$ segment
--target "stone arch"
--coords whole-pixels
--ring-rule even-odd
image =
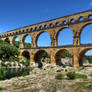
[[[81,50],[79,54],[79,65],[82,66],[83,66],[83,57],[84,57],[86,52],[90,50],[92,50],[92,48],[88,48]]]
[[[10,39],[9,38],[5,38],[4,41],[10,44]]]
[[[89,22],[90,23],[85,23],[82,25],[81,26],[80,31],[79,29],[79,34],[80,36],[82,32],[85,27],[91,24],[92,24],[92,21],[91,23]]]
[[[63,58],[70,57],[67,59],[71,58],[71,62],[68,63],[72,66],[72,62],[73,64],[72,59],[72,52],[71,54],[70,50],[66,49],[61,49],[57,51],[55,55],[55,57],[56,65],[60,65],[58,66],[64,65],[64,62],[61,61],[64,61],[60,59]],[[63,54],[67,51],[68,52],[67,56],[66,56]]]
[[[43,46],[43,44],[42,45],[40,44],[41,46],[38,45],[39,44],[38,41],[41,35],[43,34],[46,33],[46,36],[45,37],[48,36],[49,38],[45,38],[45,40],[49,40],[49,42],[48,41],[49,45],[46,45],[46,41],[44,43],[46,45],[45,47],[47,47],[47,46],[51,46],[51,37],[50,37],[50,33],[46,31],[42,31],[38,33],[36,37],[36,40],[35,42],[37,47],[42,47]],[[41,39],[42,39],[42,38]],[[43,42],[42,42],[43,43]]]
[[[39,63],[38,64],[42,63],[42,60],[40,59],[48,57],[49,59],[50,56],[46,50],[40,50],[36,51],[36,52],[34,56],[34,59],[35,63]]]
[[[83,31],[88,31],[88,29],[87,30],[85,30],[88,27],[89,28],[90,27],[90,24],[92,26],[92,23],[86,23],[86,24],[84,24],[82,27],[81,26],[80,33],[79,33],[79,36],[80,36],[80,43],[82,43],[82,39],[83,37],[82,37],[82,33]],[[85,35],[86,36],[87,34]],[[90,29],[91,30],[91,29]],[[90,32],[91,32],[91,31]],[[88,32],[87,32],[88,33]],[[87,42],[86,42],[87,43]],[[84,43],[83,43],[84,44]]]
[[[13,45],[19,48],[20,40],[21,39],[17,36],[16,36],[12,38],[14,39],[12,41]],[[17,39],[17,40],[16,41],[16,39]]]
[[[69,31],[72,32],[71,36],[72,34],[71,38],[72,36],[71,42],[72,40],[71,44],[74,44],[73,43],[73,35],[74,37],[73,32],[69,27],[63,27],[65,28],[61,28],[57,31],[56,38],[57,43],[59,46],[58,42],[59,43],[58,39],[59,40],[58,38],[60,34],[60,32],[64,31],[69,30],[68,33]],[[66,44],[69,45],[70,45],[70,44]],[[67,37],[66,36],[66,38],[67,38]],[[62,38],[61,37],[61,39],[62,39]],[[64,40],[65,40],[65,39],[64,38]]]
[[[22,56],[27,59],[30,60],[30,52],[26,50],[22,52]]]
[[[30,34],[27,34],[23,36],[22,40],[24,48],[31,48],[32,39]],[[25,42],[26,38],[27,37],[28,37],[27,42]],[[28,39],[29,39],[29,40],[28,41]]]

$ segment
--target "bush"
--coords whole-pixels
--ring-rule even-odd
[[[76,76],[75,72],[69,72],[65,75],[67,75],[68,79],[75,79],[76,77]]]
[[[62,74],[57,74],[55,78],[59,80],[62,80],[64,77],[64,75]]]
[[[84,67],[78,67],[78,71],[80,71],[86,68]]]
[[[4,90],[6,89],[0,86],[0,91]]]
[[[30,69],[26,69],[26,71],[25,69],[22,75],[23,76],[29,75],[30,71]]]
[[[16,77],[29,75],[30,71],[30,69],[26,68],[17,68],[19,69],[15,68],[9,68],[11,69],[7,69],[7,74],[6,78],[11,79],[9,78]]]
[[[67,75],[68,79],[74,79],[78,78],[87,79],[87,75],[75,73],[76,72],[68,72]]]
[[[1,67],[0,68],[0,80],[4,80],[6,77],[6,69],[5,69]]]
[[[78,78],[87,79],[87,75],[75,73],[77,74],[75,74],[76,78]]]

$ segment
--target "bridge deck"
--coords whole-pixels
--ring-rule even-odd
[[[56,48],[69,48],[80,47],[80,48],[83,47],[92,47],[92,44],[80,44],[82,45],[77,46],[79,45],[66,45],[54,47],[43,47],[31,48],[20,48],[23,49],[43,49]]]

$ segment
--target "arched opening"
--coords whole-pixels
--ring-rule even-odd
[[[92,44],[92,38],[91,40],[92,36],[92,24],[90,24],[86,26],[82,29],[80,37],[81,41],[81,44]]]
[[[88,18],[90,20],[92,20],[92,15],[89,15]]]
[[[13,41],[13,45],[17,47],[18,48],[19,48],[20,40],[20,38],[16,36],[17,37],[14,37]]]
[[[37,41],[36,42],[38,47],[46,47],[51,46],[51,42],[50,35],[49,36],[48,32],[43,32],[37,36]]]
[[[60,26],[60,22],[56,22],[56,25],[54,26]]]
[[[58,46],[65,45],[73,45],[73,35],[72,30],[69,29],[69,28],[65,28],[61,30],[60,29],[57,35]]]
[[[91,66],[92,68],[92,48],[90,49],[86,49],[81,52],[79,56],[79,62],[80,66]]]
[[[65,19],[63,22],[63,25],[66,25],[67,23]]]
[[[71,23],[75,23],[75,19],[71,19],[70,23],[71,21]]]
[[[56,54],[55,56],[56,64],[56,65],[63,66],[72,66],[72,56],[69,52],[69,51],[65,49],[61,49],[63,50],[59,50]]]
[[[8,38],[7,37],[4,41],[10,44],[10,39]]]
[[[30,60],[30,55],[28,51],[24,51],[22,54],[23,57],[29,60]]]
[[[26,34],[23,38],[23,42],[24,48],[31,48],[32,40],[30,35],[28,34]]]
[[[26,67],[29,66],[30,66],[30,53],[27,51],[23,51],[22,55],[23,57],[23,58],[22,65],[23,63]]]
[[[84,21],[84,17],[80,17],[79,20],[80,22]]]
[[[37,62],[38,66],[38,67],[42,67],[44,63],[50,63],[50,59],[48,53],[44,50],[40,50],[35,54],[34,59],[36,64]]]

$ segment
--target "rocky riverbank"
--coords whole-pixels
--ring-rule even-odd
[[[50,64],[44,64],[42,68],[39,69],[39,68],[32,66],[31,68],[30,75],[22,77],[16,77],[9,80],[0,81],[0,91],[3,92],[69,92],[67,91],[72,92],[92,92],[92,87],[91,88],[90,86],[92,86],[92,82],[91,84],[90,82],[92,81],[92,75],[91,77],[92,71],[92,67],[79,68],[77,69],[70,67],[67,66],[67,67],[54,66]],[[70,71],[75,71],[77,73],[83,74],[87,75],[87,79],[82,79],[82,78],[71,80],[67,79],[66,73]],[[84,87],[83,89],[83,87],[81,88],[85,91],[80,91],[80,89],[76,91],[75,91],[77,86],[80,87],[76,84],[79,83],[83,83],[82,85],[84,86],[88,85],[91,85],[89,86],[90,88],[89,89]],[[61,74],[65,75],[64,79],[60,80],[56,79],[56,75],[59,75],[57,74]],[[84,85],[85,84],[82,82],[86,82],[86,84]]]

